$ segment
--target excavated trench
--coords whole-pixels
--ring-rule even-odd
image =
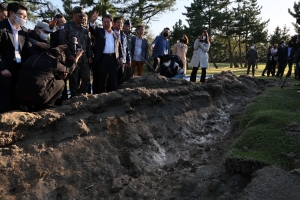
[[[63,106],[35,113],[11,112],[0,115],[0,189],[0,199],[146,199],[237,199],[249,181],[248,177],[238,174],[234,174],[226,172],[224,165],[226,151],[229,145],[241,134],[236,124],[244,112],[245,108],[252,98],[264,91],[264,83],[254,78],[246,76],[236,77],[232,72],[223,72],[218,76],[209,80],[206,84],[194,83],[184,80],[167,79],[153,74],[140,77],[134,77],[117,91],[106,94],[80,96],[67,101]]]

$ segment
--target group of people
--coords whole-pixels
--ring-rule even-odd
[[[295,55],[295,51],[297,51],[297,45],[300,41],[298,38],[294,43],[292,39],[288,42],[287,46],[285,41],[281,40],[278,47],[278,44],[275,44],[269,47],[267,55],[267,59],[266,66],[262,73],[262,77],[263,75],[264,77],[266,72],[268,76],[272,75],[270,76],[282,77],[284,74],[285,69],[288,65],[288,72],[285,76],[290,77],[292,72],[292,68],[294,63],[298,63],[297,60],[299,60]],[[277,73],[276,70],[276,66],[277,68]]]
[[[295,77],[299,80],[300,75],[299,64],[300,58],[299,60],[300,50],[300,39],[298,36],[293,38],[286,44],[285,40],[280,41],[279,45],[276,43],[268,48],[266,65],[262,73],[263,77],[267,72],[267,76],[278,77],[282,77],[287,66],[288,66],[288,71],[285,77],[290,77],[292,73],[292,68],[294,63],[296,63]],[[255,50],[255,45],[251,45],[250,50],[248,50],[246,55],[248,64],[247,75],[249,75],[250,69],[252,67],[252,77],[255,73],[255,66],[257,65],[258,57],[258,53],[256,49]]]
[[[168,77],[183,77],[186,72],[186,59],[188,39],[184,34],[173,47],[172,56],[170,50],[170,28],[165,28],[161,34],[148,46],[148,41],[144,36],[145,27],[141,25],[136,26],[136,35],[132,35],[131,30],[132,26],[130,21],[119,17],[112,18],[109,14],[102,16],[102,27],[97,26],[98,12],[94,12],[90,20],[82,7],[77,6],[72,9],[72,20],[67,22],[63,15],[59,14],[51,21],[44,20],[36,24],[33,30],[27,30],[24,26],[27,20],[27,8],[22,4],[16,2],[7,4],[0,4],[0,103],[0,113],[16,109],[27,110],[38,110],[51,107],[68,98],[66,83],[68,79],[70,91],[72,98],[81,94],[91,93],[91,84],[93,94],[114,91],[137,72],[138,77],[142,75],[145,63],[151,72],[158,72]],[[201,82],[205,82],[205,75],[208,64],[208,52],[210,45],[207,31],[204,31],[194,43],[194,54],[191,63],[194,67],[190,81],[195,81],[198,68],[202,68]],[[149,50],[152,50],[153,65],[149,65],[148,58]],[[91,83],[91,71],[93,75]]]

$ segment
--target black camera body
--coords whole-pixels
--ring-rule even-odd
[[[82,46],[78,44],[76,44],[76,51],[82,50]]]

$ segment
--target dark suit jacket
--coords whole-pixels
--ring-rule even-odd
[[[285,62],[286,61],[285,50],[284,51],[285,48],[280,45],[278,48],[277,54],[278,60],[278,62]]]
[[[105,30],[103,28],[95,27],[90,26],[90,30],[91,34],[92,35],[96,37],[96,40],[94,50],[94,62],[97,62],[101,60],[105,46],[106,40],[105,34]],[[125,54],[123,51],[121,42],[119,38],[114,31],[112,31],[115,43],[114,43],[116,58],[121,60],[121,62],[126,63]]]
[[[55,47],[59,46],[59,31],[61,30],[57,30],[57,31],[50,33],[50,42],[51,48],[55,48]]]
[[[294,61],[294,48],[292,47],[285,47],[284,52],[285,56],[287,61],[292,62]],[[290,53],[290,55],[288,55],[288,48],[291,48]]]
[[[0,21],[0,71],[2,71],[6,69],[10,71],[12,70],[11,65],[15,58],[15,50],[13,42],[13,35],[11,27],[8,21],[8,19],[4,19],[6,20]],[[24,52],[28,53],[29,55],[33,55],[37,54],[37,53],[30,42],[27,30],[25,27],[21,27],[21,29],[18,33],[18,37],[20,53],[22,56],[22,62],[25,62],[25,59],[23,55]]]
[[[142,50],[141,55],[144,60],[148,61],[148,42],[146,38],[142,38]],[[131,51],[131,56],[133,60],[134,57],[135,48],[136,38],[139,36],[135,36],[131,38],[131,42],[132,46]]]

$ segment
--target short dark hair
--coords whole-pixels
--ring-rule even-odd
[[[50,24],[49,20],[45,19],[43,19],[42,22],[46,22],[44,23]]]
[[[144,25],[138,25],[136,29],[138,30],[138,29],[142,27],[142,28],[146,28],[145,27]]]
[[[102,16],[102,20],[105,18],[111,19],[110,20],[112,23],[113,19],[111,15],[107,14],[106,14]]]
[[[61,14],[56,14],[54,18],[56,19],[60,19],[65,17]]]
[[[11,3],[9,3],[7,7],[8,14],[8,18],[10,15],[10,11],[14,12],[15,14],[19,9],[27,11],[28,10],[27,7],[26,7],[23,5],[19,3],[15,2]]]
[[[114,24],[115,23],[119,20],[123,21],[125,20],[121,17],[114,17],[113,20]]]
[[[169,32],[170,30],[170,28],[166,27],[165,26],[164,31],[166,28]]]
[[[165,54],[167,55],[163,55],[161,60],[163,61],[161,62],[166,62],[170,60],[171,60],[171,55],[169,54]]]
[[[7,7],[5,3],[0,3],[0,12],[3,12],[7,10]]]

